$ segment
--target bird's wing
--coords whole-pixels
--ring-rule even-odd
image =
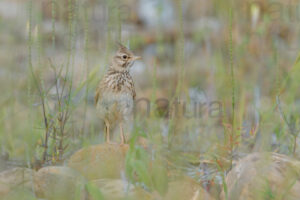
[[[130,86],[127,86],[128,89],[131,93],[134,101],[136,97],[135,85],[134,87],[134,82],[131,76],[129,75],[128,79],[129,85]]]
[[[98,102],[102,97],[102,95],[104,87],[104,81],[102,80],[99,84],[96,90],[94,99],[95,103],[96,106]]]

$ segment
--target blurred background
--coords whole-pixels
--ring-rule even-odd
[[[11,165],[53,165],[63,163],[73,153],[82,147],[103,142],[103,124],[96,116],[93,98],[96,86],[108,67],[111,57],[116,49],[116,42],[120,41],[143,59],[135,63],[131,71],[135,83],[138,100],[147,100],[139,103],[133,119],[128,126],[132,138],[138,137],[137,144],[143,145],[171,163],[172,170],[181,170],[208,188],[212,180],[220,183],[223,172],[232,167],[234,160],[254,151],[272,151],[299,157],[300,152],[298,147],[300,94],[299,87],[300,70],[298,55],[300,44],[298,22],[300,18],[299,1],[237,0],[228,1],[210,0],[33,0],[0,0],[0,63],[0,146],[1,158],[10,161],[0,163],[0,170],[6,169]],[[180,104],[178,110],[174,109],[176,102]],[[147,112],[147,101],[151,108]],[[161,98],[168,101],[156,101]]]

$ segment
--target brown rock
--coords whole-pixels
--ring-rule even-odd
[[[193,180],[189,178],[183,178],[185,179],[174,181],[169,183],[168,187],[168,191],[164,198],[162,199],[167,200],[181,200],[185,199],[192,200],[211,200],[213,199],[208,192],[205,191],[198,183]]]
[[[0,197],[4,197],[6,195],[12,190],[13,190],[17,189],[21,187],[25,189],[32,190],[33,186],[33,179],[34,171],[30,170],[32,169],[22,168],[12,168],[14,169],[4,171],[0,173]]]
[[[126,182],[119,179],[98,179],[100,180],[95,180],[90,183],[91,185],[98,187],[101,192],[104,198],[104,199],[115,200],[123,199],[138,200],[149,200],[154,198],[147,192],[140,188],[134,186]],[[92,195],[88,195],[90,196],[90,200],[97,200]]]
[[[121,174],[124,170],[125,160],[126,153],[129,147],[128,145],[118,145],[103,144],[94,146],[84,148],[75,153],[70,159],[68,163],[68,166],[78,171],[88,179],[90,180],[94,180],[106,178],[117,178],[115,179],[121,178]]]
[[[36,197],[33,190],[29,190],[25,188],[19,187],[15,189],[10,191],[7,195],[2,198],[0,195],[0,199],[2,200],[31,200],[36,199]]]
[[[0,196],[4,197],[5,196],[10,192],[10,187],[3,183],[0,183]]]
[[[52,166],[50,167],[46,167],[41,169],[35,174],[34,179],[34,183],[36,195],[41,198],[47,198],[48,200],[55,199],[61,199],[68,200],[68,199],[72,200],[79,196],[84,196],[84,178],[78,173],[74,170],[70,168],[66,167],[60,167]]]
[[[277,199],[300,200],[300,162],[283,155],[275,153],[253,153],[240,160],[237,164],[228,174],[226,178],[226,182],[228,190],[228,199],[233,200],[249,200],[272,199]],[[221,195],[221,199],[225,199],[224,190]]]

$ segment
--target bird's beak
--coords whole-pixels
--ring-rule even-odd
[[[133,56],[132,59],[133,61],[138,60],[142,59],[141,58],[141,56]]]

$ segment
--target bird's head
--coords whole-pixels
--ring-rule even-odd
[[[133,64],[135,60],[141,59],[141,57],[140,56],[136,56],[127,48],[121,44],[118,44],[119,47],[116,53],[113,58],[112,64],[112,68],[113,68],[118,71],[124,71],[129,70],[129,69]]]

